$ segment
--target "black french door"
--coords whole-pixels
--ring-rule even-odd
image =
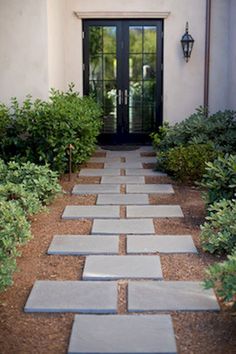
[[[150,133],[162,124],[162,39],[163,25],[162,20],[85,20],[83,24],[84,42],[83,52],[84,68],[84,94],[93,94],[97,101],[103,106],[103,129],[100,139],[101,143],[144,143],[148,141]]]

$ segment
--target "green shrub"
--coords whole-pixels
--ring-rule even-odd
[[[7,184],[1,185],[0,186],[0,200],[11,201],[16,204],[20,206],[22,208],[26,215],[31,215],[37,213],[42,207],[42,205],[39,200],[36,193],[26,191],[24,186],[21,184],[16,184],[9,182],[5,183]]]
[[[233,302],[233,307],[236,308],[236,251],[231,255],[229,255],[227,260],[222,263],[218,263],[213,265],[208,268],[207,273],[207,278],[205,281],[205,286],[207,289],[211,288],[215,288],[218,295],[226,302]]]
[[[197,181],[201,179],[205,169],[205,164],[207,161],[211,161],[216,157],[216,153],[211,145],[205,144],[195,144],[197,145],[182,146],[173,148],[168,150],[168,151],[157,154],[157,165],[159,169],[165,170],[175,177],[177,179],[183,182],[188,182]]]
[[[4,184],[7,181],[16,184],[21,184],[26,191],[32,193],[37,196],[37,197],[42,204],[49,204],[52,200],[55,195],[61,191],[61,187],[58,183],[58,174],[55,172],[50,170],[48,166],[39,166],[29,162],[25,163],[19,163],[12,161],[7,164],[7,166],[0,162],[0,183]]]
[[[212,162],[208,162],[206,165],[206,171],[200,184],[200,185],[208,190],[204,193],[204,197],[207,203],[211,204],[212,202],[218,201],[224,198],[228,199],[232,199],[236,190],[236,155],[232,155],[226,154],[224,157],[220,156]]]
[[[10,108],[11,116],[11,124],[7,130],[7,143],[4,149],[5,152],[3,156],[5,160],[16,156],[22,160],[42,164],[48,163],[52,169],[62,173],[68,169],[68,147],[71,143],[74,147],[72,154],[72,159],[74,168],[88,159],[95,149],[96,139],[100,131],[101,125],[101,109],[91,97],[80,97],[78,93],[73,90],[72,84],[66,93],[54,90],[51,90],[51,95],[48,102],[38,100],[34,101],[28,96],[21,106],[16,99],[12,99],[12,103]]]
[[[216,202],[208,208],[209,214],[206,218],[206,222],[201,226],[201,232],[200,237],[202,246],[204,250],[213,253],[226,253],[230,254],[236,245],[236,201],[234,200],[231,201],[227,200],[221,200],[220,202]]]
[[[15,258],[18,254],[17,250],[17,246],[26,242],[31,236],[30,230],[30,226],[21,207],[12,202],[0,201],[0,291],[6,286],[12,284],[12,274],[15,269],[16,264],[15,262]]]
[[[176,146],[185,146],[191,144],[200,144],[211,143],[217,151],[227,152],[231,153],[236,152],[236,112],[230,111],[218,112],[210,116],[206,116],[206,111],[202,108],[200,108],[191,116],[180,123],[177,123],[166,130],[164,135],[159,136],[161,141],[156,140],[155,146],[161,151],[165,151]]]

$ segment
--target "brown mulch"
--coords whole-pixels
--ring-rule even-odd
[[[54,234],[87,234],[91,233],[92,221],[87,220],[73,221],[61,221],[61,215],[65,206],[70,204],[77,205],[95,205],[97,196],[93,195],[70,196],[70,192],[75,183],[99,183],[101,178],[93,177],[78,177],[78,173],[73,173],[70,182],[66,174],[61,181],[65,194],[58,197],[46,211],[35,216],[32,221],[32,233],[34,237],[28,244],[21,248],[22,256],[17,259],[18,270],[14,275],[14,285],[10,287],[4,292],[0,294],[0,354],[30,354],[34,353],[47,354],[59,354],[66,353],[68,346],[74,314],[24,314],[23,309],[28,296],[33,285],[36,280],[76,280],[81,279],[85,257],[47,255],[47,251]],[[185,218],[159,219],[154,220],[156,233],[164,235],[191,234],[199,251],[198,255],[192,254],[160,255],[164,278],[166,280],[203,280],[205,268],[216,261],[216,258],[202,251],[199,240],[199,226],[203,222],[205,213],[204,204],[199,190],[188,186],[180,186],[167,177],[146,177],[146,183],[173,183],[176,195],[149,195],[150,204],[180,204],[184,212]],[[229,311],[222,307],[221,313],[201,312],[171,313],[173,321],[179,354],[235,354],[236,342],[236,317]],[[118,314],[127,314],[127,281],[121,279],[118,283]],[[126,255],[126,236],[120,234],[119,254]],[[121,205],[121,217],[125,217],[125,208]],[[121,186],[121,191],[125,193],[125,186]],[[105,156],[101,151],[97,156]],[[142,156],[151,156],[146,153]]]

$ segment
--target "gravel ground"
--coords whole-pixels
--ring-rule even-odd
[[[91,233],[92,221],[87,220],[73,221],[61,221],[61,215],[64,208],[67,204],[80,205],[94,205],[96,201],[96,195],[76,196],[69,195],[75,183],[99,183],[101,178],[93,177],[80,177],[76,174],[72,174],[70,182],[68,174],[63,177],[61,183],[65,193],[57,198],[49,208],[47,212],[40,213],[32,219],[32,229],[33,239],[21,249],[22,256],[17,259],[18,269],[14,276],[14,285],[0,295],[0,354],[30,354],[35,353],[46,354],[59,354],[66,353],[74,315],[70,314],[24,314],[23,308],[35,280],[76,280],[81,279],[85,258],[72,256],[50,256],[46,254],[54,234],[87,234]],[[190,254],[186,255],[160,255],[165,280],[202,280],[204,276],[204,269],[215,261],[215,257],[202,252],[199,240],[199,226],[204,219],[205,211],[200,191],[195,188],[175,184],[169,177],[146,177],[146,183],[174,183],[175,195],[149,195],[150,204],[180,204],[186,216],[182,219],[155,219],[156,234],[191,234],[199,251],[199,255]],[[222,306],[221,313],[201,312],[171,313],[174,325],[178,349],[180,354],[230,354],[236,353],[236,316]],[[121,279],[118,283],[118,314],[127,314],[127,281]],[[126,255],[126,235],[120,235],[119,254]],[[125,217],[125,208],[121,206],[121,217]],[[102,164],[91,164],[89,167],[100,168]],[[104,152],[98,152],[96,156],[105,156]],[[121,192],[125,193],[125,186],[121,186]],[[143,153],[142,156],[153,156],[149,153]]]

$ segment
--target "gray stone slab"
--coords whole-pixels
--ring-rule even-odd
[[[155,232],[153,222],[151,219],[143,219],[139,218],[141,219],[122,219],[118,220],[114,219],[106,220],[93,220],[92,234],[99,234],[103,235],[108,234],[138,234],[136,233],[143,234],[154,234]]]
[[[119,193],[120,191],[120,186],[116,184],[77,184],[79,185],[75,185],[72,191],[72,194],[78,195],[81,194],[96,194],[103,193],[101,194],[110,193]]]
[[[90,256],[86,257],[86,260],[83,275],[83,280],[105,280],[128,279],[162,279],[162,273],[160,260],[159,256],[131,256],[127,255],[123,256],[111,256]]]
[[[99,194],[97,200],[97,205],[135,205],[139,204],[140,205],[149,204],[149,201],[148,194],[109,194],[111,195],[105,194]]]
[[[174,332],[171,317],[168,315],[108,315],[76,315],[73,325],[68,352],[70,354],[82,354],[86,353],[93,354],[138,354],[177,354]]]
[[[154,152],[153,147],[154,146],[149,145],[151,146],[141,146],[139,149],[140,152]]]
[[[126,176],[167,176],[167,174],[162,172],[155,171],[151,169],[147,169],[141,168],[143,169],[126,169]]]
[[[121,162],[121,159],[118,157],[92,157],[88,162],[94,163],[98,163],[113,162]]]
[[[127,212],[126,210],[127,218],[141,218],[139,217],[146,218],[154,218],[161,217],[159,218],[168,217],[182,217],[184,216],[180,206],[176,205],[150,205],[146,206],[127,206]]]
[[[129,282],[128,287],[128,311],[132,312],[145,311],[217,311],[220,309],[215,295],[212,289],[208,290],[204,289],[202,282],[192,281],[165,281],[161,282],[155,281],[142,281],[140,282]]]
[[[158,252],[163,253],[197,253],[197,250],[192,239],[191,235],[177,235],[173,236],[171,235],[162,235],[164,236],[158,235],[154,236],[146,235],[137,235],[133,236],[127,236],[127,254],[140,253],[154,253]]]
[[[141,168],[143,167],[141,162],[126,162],[116,163],[108,162],[104,164],[104,168],[118,168],[122,169],[129,168]]]
[[[148,163],[152,163],[156,164],[157,162],[157,158],[154,156],[147,157],[137,156],[132,156],[134,157],[130,156],[131,157],[127,156],[126,156],[126,162],[135,162]]]
[[[36,281],[31,292],[24,309],[25,312],[72,312],[95,313],[116,313],[117,307],[117,286],[116,282],[98,282],[66,281]]]
[[[142,176],[103,176],[101,180],[101,184],[105,183],[106,184],[143,184],[145,183],[145,178]]]
[[[79,173],[79,176],[99,176],[97,177],[104,176],[119,176],[120,174],[120,169],[94,169],[84,168],[86,169],[81,169]]]
[[[66,219],[97,218],[119,218],[120,216],[120,208],[117,206],[105,206],[90,205],[86,206],[66,206],[63,213],[62,218],[62,219]]]
[[[95,236],[87,235],[55,235],[49,248],[47,254],[74,255],[80,255],[103,254],[119,254],[119,237],[117,236],[108,237],[104,236],[99,237]]]
[[[174,192],[173,188],[171,184],[146,184],[142,185],[136,184],[132,184],[134,185],[127,185],[126,189],[126,193],[137,193],[162,194],[173,194]]]

